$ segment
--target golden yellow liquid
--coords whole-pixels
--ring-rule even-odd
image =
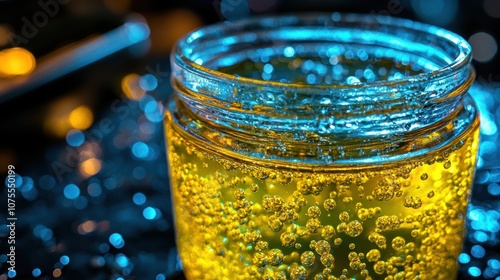
[[[177,243],[187,279],[430,279],[454,280],[458,266],[456,260],[461,251],[468,198],[472,182],[478,144],[478,121],[476,120],[466,132],[447,146],[423,157],[379,165],[338,169],[320,168],[313,172],[284,164],[278,168],[265,168],[258,159],[244,157],[232,158],[204,149],[205,145],[182,137],[177,131],[181,129],[175,125],[167,113],[165,125],[177,235]]]

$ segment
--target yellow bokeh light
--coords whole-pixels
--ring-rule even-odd
[[[36,65],[36,61],[34,55],[27,50],[22,48],[17,47],[15,48],[11,48],[0,51],[0,76],[16,76],[27,75],[31,73],[35,69]]]
[[[129,74],[122,78],[121,84],[122,90],[129,99],[134,100],[138,100],[144,96],[145,92],[145,90],[141,88],[139,83],[140,79],[140,76],[136,74]]]
[[[81,162],[80,166],[80,170],[83,176],[92,176],[96,174],[101,170],[102,166],[101,160],[100,160],[96,158],[91,158]]]
[[[93,114],[91,110],[86,106],[82,106],[84,105],[78,107],[71,111],[69,115],[69,122],[72,127],[76,129],[83,130],[87,129],[88,128],[92,125],[93,121]]]

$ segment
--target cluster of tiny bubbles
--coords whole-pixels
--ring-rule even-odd
[[[168,179],[162,125],[164,110],[161,100],[166,100],[165,92],[171,92],[167,78],[147,73],[132,81],[138,85],[127,84],[127,93],[110,104],[92,126],[84,130],[74,129],[67,131],[64,144],[48,147],[41,162],[33,162],[16,171],[15,179],[16,199],[16,254],[20,259],[15,271],[7,272],[8,258],[6,251],[0,252],[0,280],[13,278],[20,279],[95,279],[95,275],[107,275],[105,279],[169,279],[183,270],[175,246],[168,186]],[[9,232],[4,211],[0,215],[0,238],[8,237]]]

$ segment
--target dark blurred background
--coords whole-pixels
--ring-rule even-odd
[[[473,195],[467,221],[468,231],[464,250],[459,259],[461,266],[459,279],[500,279],[500,171],[498,129],[500,122],[500,73],[498,47],[500,36],[500,0],[385,0],[381,1],[337,0],[185,0],[181,1],[125,0],[0,0],[0,173],[4,179],[9,165],[15,166],[16,200],[14,215],[8,216],[7,183],[3,184],[0,199],[0,280],[14,279],[184,279],[175,246],[162,125],[164,105],[171,91],[169,83],[169,51],[179,37],[200,26],[262,14],[314,11],[333,12],[353,12],[409,18],[449,29],[466,38],[473,47],[477,80],[471,91],[479,106],[482,118],[480,156]],[[8,273],[8,219],[16,217],[16,271]]]

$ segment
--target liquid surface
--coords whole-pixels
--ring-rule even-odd
[[[286,83],[320,85],[369,83],[379,81],[392,81],[438,69],[438,65],[421,57],[409,54],[401,51],[372,48],[347,48],[336,46],[337,50],[336,55],[323,56],[303,54],[297,57],[287,57],[287,48],[298,49],[289,47],[285,48],[283,56],[280,51],[268,51],[271,56],[265,55],[266,51],[255,51],[255,55],[247,54],[251,59],[240,61],[231,54],[226,54],[224,58],[217,61],[231,62],[231,65],[218,65],[210,62],[206,66],[232,75],[260,80],[266,80]]]
[[[454,279],[464,233],[464,221],[469,193],[472,183],[479,133],[477,119],[461,137],[451,142],[445,149],[433,152],[422,158],[359,168],[319,169],[314,172],[301,170],[295,165],[269,169],[260,165],[258,159],[243,158],[236,159],[203,149],[205,145],[184,138],[175,131],[181,129],[171,122],[171,116],[167,114],[166,121],[167,146],[179,250],[187,279],[439,279]]]

